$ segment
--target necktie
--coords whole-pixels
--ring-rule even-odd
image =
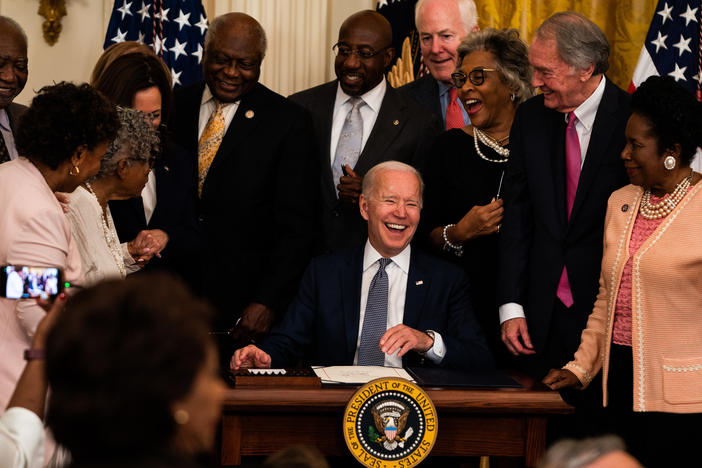
[[[9,151],[6,145],[4,138],[4,137],[1,132],[0,135],[0,163],[3,163],[9,161],[10,159]]]
[[[392,260],[388,258],[381,258],[379,261],[379,267],[370,284],[359,349],[358,354],[358,365],[370,365],[383,366],[385,361],[384,353],[380,350],[379,343],[380,339],[385,332],[387,328],[388,290],[388,278],[385,268]]]
[[[577,189],[581,166],[581,156],[579,140],[575,126],[576,118],[574,112],[570,112],[568,118],[568,124],[566,130],[566,146],[565,150],[566,156],[566,192],[567,212],[568,218],[570,217]],[[571,307],[574,302],[565,265],[559,281],[557,292],[557,296],[566,307]]]
[[[225,104],[216,100],[216,108],[212,113],[200,138],[198,144],[198,195],[202,196],[202,189],[210,166],[218,150],[223,138],[225,126],[225,121],[223,109]]]
[[[446,131],[455,128],[463,128],[465,125],[462,112],[460,105],[457,101],[457,89],[453,87],[449,89],[449,101],[446,110]]]
[[[360,97],[355,96],[348,99],[352,106],[345,119],[337,145],[334,161],[332,165],[333,183],[334,181],[335,190],[343,173],[342,166],[347,164],[353,168],[358,160],[361,150],[363,130],[363,121],[360,112],[360,107],[366,103]]]

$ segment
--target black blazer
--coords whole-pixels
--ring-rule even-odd
[[[307,109],[312,117],[319,161],[318,170],[321,176],[319,185],[321,206],[322,239],[319,251],[328,253],[344,247],[357,245],[365,239],[367,232],[365,222],[360,215],[358,206],[339,202],[336,193],[337,181],[333,181],[330,150],[332,120],[338,83],[336,80],[292,95],[290,99]],[[440,122],[432,116],[427,114],[413,101],[403,96],[387,83],[387,90],[384,97],[374,126],[353,170],[361,177],[377,163],[392,160],[396,160],[420,167],[422,158],[426,155],[434,138],[441,130]]]
[[[593,307],[598,288],[605,214],[610,193],[629,182],[619,155],[624,146],[624,129],[629,116],[629,95],[608,80],[597,112],[570,219],[567,217],[565,187],[565,114],[544,107],[543,96],[536,96],[518,107],[511,132],[511,153],[503,188],[505,211],[501,232],[500,267],[500,304],[515,302],[524,306],[530,337],[538,353],[542,349],[549,332],[557,287],[564,264],[567,268],[574,301],[573,317],[578,325],[566,339],[575,352],[580,340],[580,334]]]
[[[296,292],[299,280],[311,256],[318,179],[310,119],[303,109],[259,83],[241,98],[238,108],[210,167],[198,206],[198,222],[202,233],[204,270],[202,276],[204,292],[222,311],[218,327],[232,326],[243,307],[253,302],[264,304],[275,311],[283,311]],[[175,91],[175,114],[170,127],[175,138],[197,162],[198,126],[200,103],[205,84],[201,82]]]
[[[404,95],[416,101],[434,114],[442,125],[444,129],[444,115],[442,115],[441,105],[439,95],[439,86],[437,82],[429,72],[421,77],[398,88],[398,91]]]
[[[27,107],[23,105],[16,103],[11,103],[6,109],[10,123],[11,129],[14,135],[17,130],[19,123],[21,117],[27,109]]]
[[[272,367],[286,367],[300,360],[307,364],[322,365],[353,365],[359,331],[363,246],[356,246],[333,254],[314,258],[304,275],[298,294],[283,320],[259,346],[272,356]],[[407,286],[403,324],[418,330],[433,330],[440,333],[446,346],[446,353],[440,365],[444,367],[467,369],[479,369],[493,366],[493,360],[470,304],[468,280],[458,267],[412,248]],[[433,365],[413,351],[403,357],[403,365]]]
[[[169,135],[163,137],[163,152],[154,168],[156,179],[156,206],[148,225],[146,222],[142,198],[138,197],[126,200],[109,201],[110,209],[120,241],[127,242],[135,238],[140,231],[148,229],[161,229],[169,235],[169,241],[160,258],[154,257],[144,270],[166,270],[177,274],[195,288],[199,279],[199,269],[200,247],[196,208],[196,171],[195,160],[179,145],[175,143]]]

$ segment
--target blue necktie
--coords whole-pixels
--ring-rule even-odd
[[[385,354],[380,350],[379,343],[380,339],[387,330],[388,286],[388,278],[385,268],[392,260],[388,258],[382,258],[378,260],[379,264],[378,270],[372,279],[370,284],[358,355],[358,365],[368,365],[383,366],[385,362]]]

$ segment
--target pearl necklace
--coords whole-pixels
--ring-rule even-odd
[[[126,277],[126,268],[124,262],[121,246],[117,237],[113,234],[113,230],[107,225],[105,213],[101,213],[100,218],[103,230],[104,236],[114,261],[118,268],[123,279]],[[85,182],[85,185],[90,194],[94,197],[100,207],[99,199],[88,182]],[[106,211],[109,215],[109,206]]]
[[[475,150],[480,157],[487,161],[495,163],[505,163],[508,161],[510,150],[501,146],[493,139],[475,127],[473,127],[474,141]],[[491,159],[484,155],[479,148],[478,140],[495,151],[498,154],[505,159]]]
[[[651,192],[650,188],[645,190],[640,206],[639,212],[646,220],[658,219],[666,217],[677,205],[683,198],[691,185],[693,173],[691,170],[690,175],[686,177],[680,182],[669,196],[657,204],[650,203]]]

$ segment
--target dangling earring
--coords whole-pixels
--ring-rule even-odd
[[[79,175],[80,171],[79,167],[77,166],[73,166],[69,171],[69,175],[74,176],[75,176]],[[75,170],[75,173],[72,172]]]
[[[174,411],[173,417],[176,423],[180,425],[182,425],[186,424],[189,420],[189,413],[185,410],[181,409]]]
[[[665,169],[669,170],[669,171],[674,169],[676,165],[676,160],[672,155],[668,155],[664,160],[664,165]]]
[[[510,95],[510,99],[513,103],[515,101],[516,97],[515,93],[511,93]]]

